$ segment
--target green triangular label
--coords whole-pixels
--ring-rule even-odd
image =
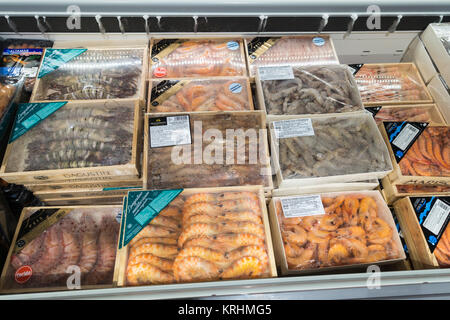
[[[37,78],[41,78],[47,74],[54,71],[64,64],[78,56],[88,50],[86,49],[46,49],[44,57],[42,61],[40,70]]]
[[[125,220],[126,212],[127,198],[125,195],[123,202],[123,209],[121,213],[121,222],[120,227],[119,240],[118,249],[120,249],[123,247],[124,229],[126,224]]]
[[[139,191],[128,191],[126,209],[124,213],[125,221],[124,219],[126,225],[124,229],[123,246],[126,246],[135,236],[175,198],[184,190],[182,189],[175,189],[171,190],[161,190]]]
[[[67,100],[63,102],[37,103],[23,103],[19,104],[19,109],[16,115],[15,121],[13,127],[11,136],[9,142],[10,143],[14,141],[35,126],[66,104],[67,104]]]

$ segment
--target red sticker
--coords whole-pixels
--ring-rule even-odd
[[[157,67],[154,71],[154,75],[159,78],[164,77],[167,75],[167,71],[166,68],[162,67]]]
[[[20,284],[22,284],[26,282],[31,278],[32,274],[32,269],[30,266],[26,265],[25,266],[21,266],[20,268],[16,270],[15,275],[15,281]]]

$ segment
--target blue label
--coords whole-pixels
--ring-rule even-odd
[[[228,42],[227,43],[227,47],[229,50],[233,50],[233,51],[238,49],[239,47],[239,46],[238,42],[234,41],[230,41]]]
[[[184,190],[182,189],[176,189],[172,190],[161,190],[139,191],[132,191],[128,192],[125,214],[125,225],[123,239],[123,246],[125,246],[154,218],[174,199]]]
[[[23,103],[19,104],[19,109],[17,113],[13,127],[11,136],[9,142],[10,143],[14,141],[39,123],[43,120],[66,104],[67,104],[67,100],[63,102],[39,103]]]
[[[312,40],[313,44],[315,44],[317,46],[323,46],[325,44],[325,40],[321,37],[314,37]]]
[[[78,56],[88,50],[86,49],[46,49],[43,59],[40,71],[39,70],[38,78],[41,78],[47,74],[54,71],[64,64]]]
[[[241,93],[242,91],[242,85],[239,83],[233,83],[229,85],[229,90],[233,93]]]
[[[4,49],[3,51],[3,55],[18,55],[22,56],[33,55],[42,55],[43,49],[41,48],[24,48],[20,49]]]
[[[136,187],[109,187],[103,188],[102,192],[103,191],[110,191],[117,190],[134,189],[140,189],[143,187],[139,186],[134,186]]]

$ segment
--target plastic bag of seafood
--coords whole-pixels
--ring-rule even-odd
[[[277,277],[269,224],[263,189],[259,186],[240,187],[185,189],[167,205],[138,233],[120,250],[118,286],[128,286],[193,282],[272,277]],[[122,224],[128,223],[129,206],[122,218]],[[151,201],[151,208],[156,207]]]
[[[378,191],[364,191],[337,192],[317,194],[307,194],[285,197],[273,197],[269,207],[269,212],[275,251],[282,274],[293,274],[334,271],[352,268],[362,268],[370,265],[392,263],[406,258],[391,212]]]
[[[251,94],[250,84],[247,78],[239,77],[237,78],[227,78],[223,79],[217,78],[189,80],[191,79],[151,80],[150,82],[148,105],[147,111],[151,113],[174,112],[216,111],[232,111],[253,110],[253,100]]]
[[[434,102],[420,75],[414,63],[386,63],[384,64],[373,64],[353,65],[355,79],[359,89],[363,103],[367,106],[374,105],[405,104],[428,104]]]
[[[374,179],[380,179],[387,175],[392,170],[392,166],[388,151],[374,120],[371,114],[366,113],[333,116],[319,115],[310,118],[304,117],[291,117],[290,119],[270,122],[269,126],[271,139],[271,153],[274,162],[276,176],[279,188],[286,188],[309,185],[333,183],[341,183]]]
[[[21,292],[84,289],[113,286],[113,281],[120,224],[115,217],[122,211],[122,205],[114,206],[47,207],[28,207],[23,210],[6,263],[1,276],[1,288],[3,292]]]
[[[85,49],[75,48],[77,49],[46,49],[42,61],[30,102],[49,101],[84,100],[125,99],[145,101],[147,62],[147,48],[135,48],[121,49],[117,48]]]
[[[382,106],[366,107],[366,109],[372,113],[374,117],[377,124],[378,125],[384,121],[392,122],[399,121],[426,122],[437,124],[444,124],[446,123],[444,119],[439,110],[435,104],[431,104],[427,105],[404,105],[386,106]]]
[[[142,113],[138,101],[96,101],[81,101],[79,102],[59,102],[20,104],[3,163],[0,172],[1,178],[10,183],[61,182],[75,179],[94,180],[99,177],[108,177],[114,180],[138,179],[140,167],[140,155],[142,128]]]
[[[194,78],[203,77],[228,76],[247,76],[246,65],[244,55],[243,41],[240,39],[222,38],[196,39],[161,39],[153,38],[150,45],[151,57],[150,78],[173,78],[190,77]]]
[[[391,183],[398,185],[404,184],[419,185],[450,186],[450,126],[442,125],[429,125],[423,122],[404,122],[384,122],[378,126],[388,148],[393,165],[393,170],[388,176]]]
[[[262,69],[259,70],[256,80],[256,85],[259,103],[262,109],[266,111],[269,119],[279,115],[323,114],[328,113],[360,112],[364,110],[358,88],[348,65],[318,65],[316,66],[306,66],[292,67],[292,76],[287,76],[283,75],[279,77],[275,75],[265,73],[261,74]]]
[[[338,58],[331,38],[327,35],[304,35],[300,36],[270,37],[258,37],[251,39],[246,39],[245,42],[247,52],[246,56],[249,67],[250,77],[256,77],[258,67],[276,66],[289,65],[295,67],[310,65],[316,65],[339,64]]]
[[[431,196],[407,197],[399,200],[394,203],[394,208],[398,218],[414,269],[450,268],[450,196]]]
[[[232,186],[253,185],[262,185],[269,191],[273,187],[264,112],[260,111],[250,111],[226,112],[205,112],[166,114],[145,114],[143,185],[145,189],[163,189]]]

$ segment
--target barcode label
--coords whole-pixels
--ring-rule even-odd
[[[310,196],[303,196],[285,197],[280,199],[283,213],[286,218],[300,217],[316,215],[324,215],[325,213],[323,205],[321,199],[320,195],[312,195]]]
[[[447,220],[447,218],[450,213],[450,206],[438,199],[437,199],[431,210],[423,223],[423,227],[427,229],[435,235],[439,235],[440,231],[441,231],[444,224]]]
[[[259,67],[258,70],[260,80],[283,80],[294,79],[294,76],[292,66],[272,66],[268,67]]]
[[[172,146],[190,144],[191,142],[191,137],[189,115],[185,115],[183,116],[174,116],[166,117],[165,122],[162,118],[160,123],[154,123],[150,122],[150,146],[151,148]]]
[[[413,140],[414,140],[419,133],[420,131],[419,129],[415,127],[410,124],[406,124],[405,126],[398,135],[393,141],[392,144],[394,145],[403,151],[405,151]]]
[[[310,117],[305,119],[297,119],[277,121],[273,122],[274,131],[277,139],[296,137],[303,136],[314,136],[314,131]]]

